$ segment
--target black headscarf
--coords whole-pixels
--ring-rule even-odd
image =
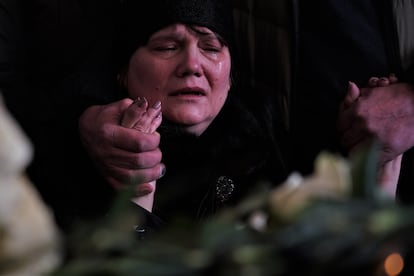
[[[146,44],[150,36],[157,31],[171,24],[180,23],[203,26],[208,28],[219,35],[228,46],[233,59],[232,49],[234,41],[234,32],[231,0],[126,0],[121,0],[121,7],[119,16],[118,37],[117,45],[118,61],[120,67],[125,66],[134,52],[138,47]]]

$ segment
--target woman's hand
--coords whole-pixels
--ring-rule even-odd
[[[154,133],[160,125],[162,120],[161,105],[159,101],[155,102],[151,107],[148,107],[148,101],[143,97],[139,97],[128,107],[123,116],[121,123],[122,126],[129,127],[144,133]],[[151,212],[153,207],[154,195],[156,187],[156,180],[150,182],[144,183],[139,183],[137,187],[137,192],[136,197],[132,199],[133,202]]]

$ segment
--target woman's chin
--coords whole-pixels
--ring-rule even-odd
[[[189,126],[187,125],[183,127],[183,131],[189,134],[196,135],[194,136],[199,136],[206,130],[207,126],[199,125],[193,125]]]

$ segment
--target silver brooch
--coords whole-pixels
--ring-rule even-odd
[[[218,199],[222,202],[227,201],[232,193],[234,189],[235,185],[233,180],[226,176],[221,176],[217,179],[216,186],[216,195]]]

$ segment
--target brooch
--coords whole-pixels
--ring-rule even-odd
[[[216,186],[216,195],[218,199],[222,202],[227,201],[232,193],[235,187],[234,182],[232,179],[226,176],[221,176],[217,179]]]

